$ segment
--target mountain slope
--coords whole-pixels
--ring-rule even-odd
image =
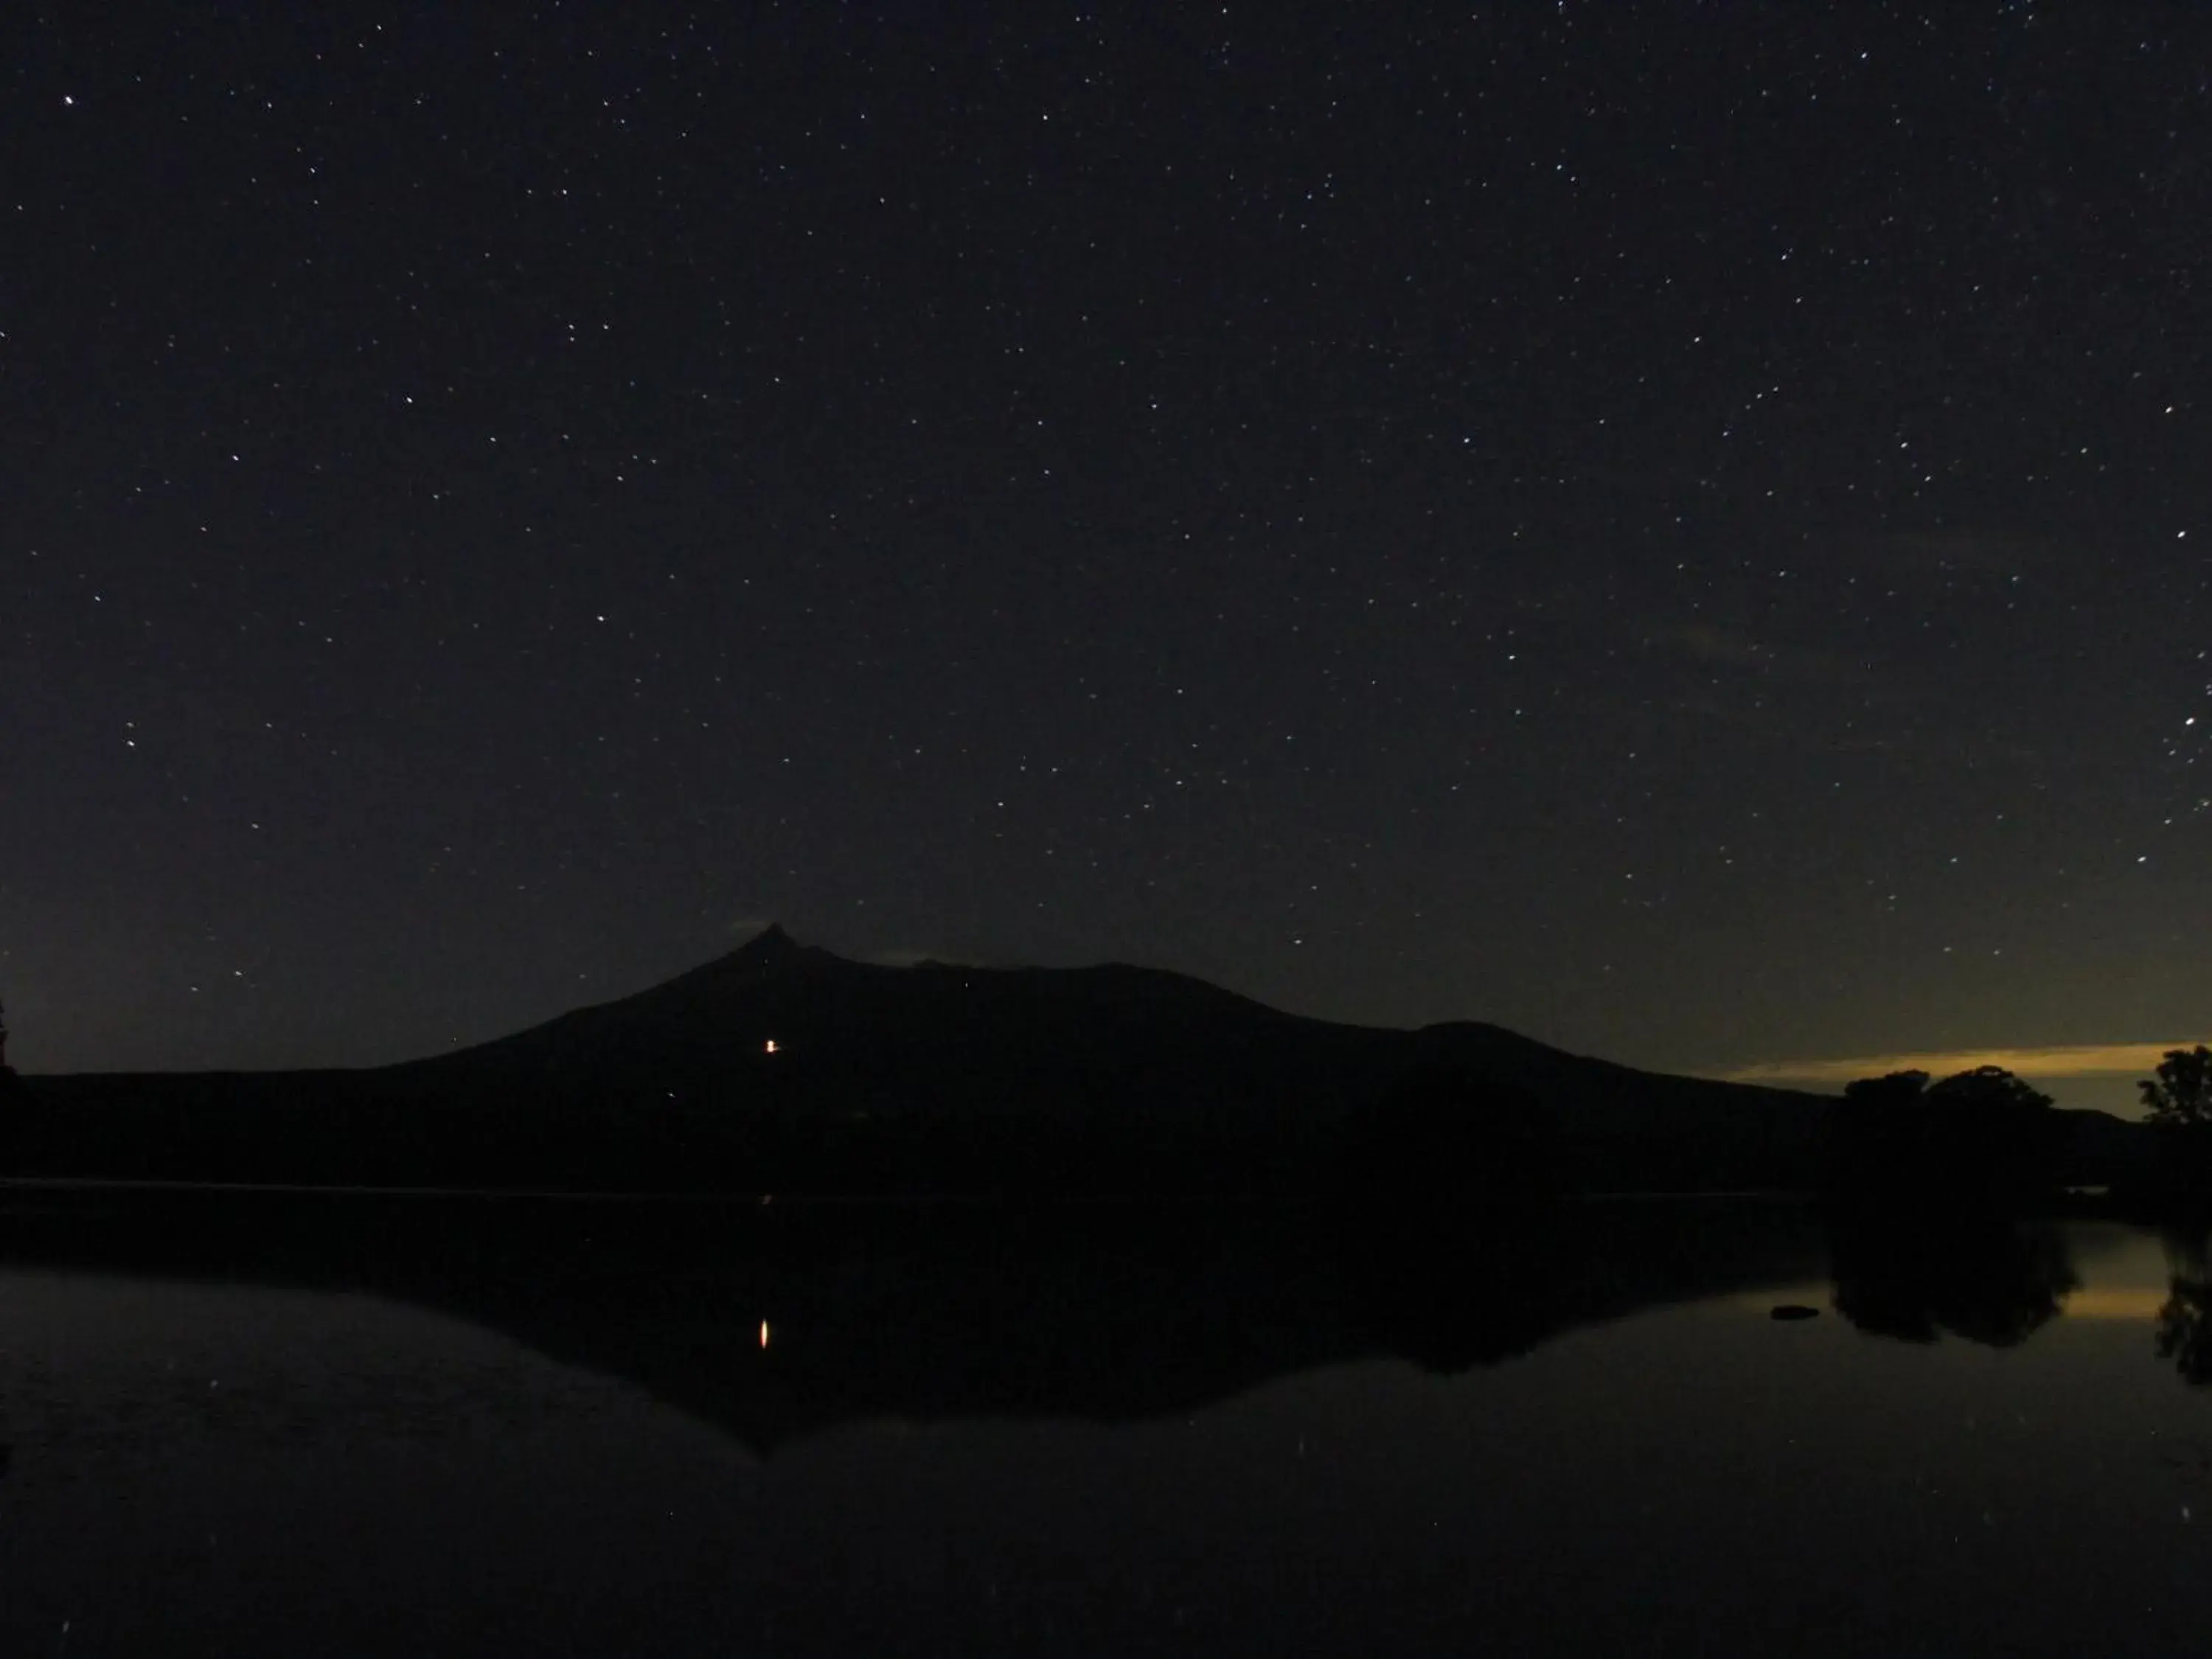
[[[396,1184],[898,1194],[1311,1191],[1331,1182],[1351,1131],[1419,1074],[1471,1079],[1453,1108],[1462,1155],[1480,1166],[1513,1146],[1552,1147],[1568,1181],[1586,1188],[1649,1190],[1813,1185],[1826,1100],[1790,1091],[1654,1074],[1575,1056],[1494,1026],[1458,1022],[1406,1031],[1295,1017],[1183,975],[1119,964],[1065,969],[866,965],[804,945],[772,927],[739,950],[652,988],[465,1050],[365,1073],[44,1079],[6,1122],[5,1167],[22,1174]]]
[[[1808,1172],[1826,1102],[1790,1091],[1659,1075],[1577,1057],[1494,1026],[1461,1022],[1410,1030],[1351,1025],[1291,1015],[1187,975],[1118,964],[1068,969],[870,966],[804,946],[773,927],[738,951],[653,988],[482,1046],[402,1067],[415,1085],[573,1100],[625,1098],[876,1125],[878,1135],[988,1121],[1042,1134],[1120,1136],[1133,1143],[1200,1137],[1265,1145],[1279,1162],[1316,1158],[1346,1118],[1389,1094],[1416,1071],[1445,1069],[1520,1087],[1537,1097],[1584,1164],[1611,1184],[1663,1176],[1668,1185],[1792,1182]]]

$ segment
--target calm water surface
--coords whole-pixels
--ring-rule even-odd
[[[1649,1206],[1471,1243],[1378,1251],[1304,1220],[813,1219],[789,1229],[574,1207],[523,1218],[423,1204],[83,1210],[21,1206],[0,1233],[0,1653],[31,1655],[1312,1653],[2201,1653],[2212,1624],[2212,1389],[2202,1254],[2153,1234],[2094,1223],[1943,1240],[1832,1237],[1790,1206]],[[1794,1301],[1821,1315],[1782,1323],[1769,1310]]]

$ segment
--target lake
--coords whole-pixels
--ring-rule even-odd
[[[760,1654],[2197,1653],[2212,1620],[2212,1297],[2198,1246],[2109,1223],[1834,1235],[1805,1206],[1757,1200],[1596,1204],[1475,1234],[1399,1231],[1316,1212],[1035,1212],[15,1191],[0,1206],[0,1652],[40,1655]]]

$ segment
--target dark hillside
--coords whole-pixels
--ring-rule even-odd
[[[1322,1188],[1352,1127],[1418,1076],[1461,1078],[1469,1114],[1534,1113],[1541,1125],[1500,1123],[1495,1145],[1526,1144],[1537,1127],[1566,1183],[1585,1190],[1812,1187],[1826,1103],[1818,1097],[1646,1073],[1577,1057],[1493,1026],[1459,1022],[1408,1031],[1297,1018],[1173,972],[1115,964],[1072,969],[869,966],[803,945],[773,927],[738,951],[659,986],[472,1048],[375,1071],[39,1079],[6,1125],[6,1164],[17,1173],[172,1179],[884,1193],[1161,1192],[1279,1194]]]

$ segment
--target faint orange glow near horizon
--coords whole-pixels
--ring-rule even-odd
[[[1938,1078],[1984,1066],[1998,1066],[2027,1079],[2100,1076],[2149,1077],[2168,1050],[2193,1048],[2202,1039],[2190,1038],[2164,1042],[1918,1052],[1846,1058],[1771,1061],[1737,1068],[1723,1074],[1726,1080],[1743,1083],[1841,1085],[1855,1079],[1901,1071],[1919,1070]]]
[[[2071,1319],[2130,1322],[2155,1321],[2171,1297],[2171,1290],[2161,1286],[2131,1285],[2080,1287],[2058,1297],[2061,1316]],[[1722,1304],[1736,1313],[1768,1311],[1778,1301],[1794,1301],[1834,1312],[1832,1280],[1809,1280],[1799,1285],[1771,1285],[1733,1294],[1723,1299]]]

